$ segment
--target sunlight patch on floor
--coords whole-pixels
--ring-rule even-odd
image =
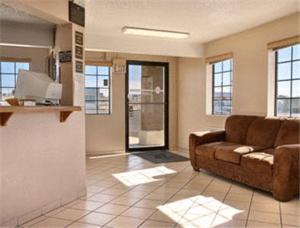
[[[243,212],[243,210],[239,210],[213,198],[214,197],[207,197],[199,195],[199,196],[192,197],[184,199],[158,206],[158,209],[174,221],[183,227],[191,227],[198,228],[211,226],[214,221],[214,226],[220,226],[225,224],[231,221],[234,217],[236,215]],[[215,220],[216,216],[222,219]]]
[[[163,179],[157,178],[153,178],[155,177],[172,174],[176,173],[177,172],[173,170],[165,167],[166,166],[161,166],[157,167],[139,170],[126,172],[121,173],[113,174],[114,177],[127,186],[132,186],[149,183],[154,182],[160,181]]]

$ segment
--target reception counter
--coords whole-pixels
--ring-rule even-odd
[[[74,111],[81,111],[81,107],[77,106],[0,106],[0,124],[1,126],[5,126],[10,117],[15,113],[26,113],[43,112],[47,112],[56,111],[60,113],[60,122],[65,122],[69,115]]]
[[[85,194],[85,125],[84,114],[79,106],[46,106],[22,107],[0,106],[0,219],[0,226],[16,226],[76,199]]]

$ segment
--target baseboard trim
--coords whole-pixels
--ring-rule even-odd
[[[187,148],[179,147],[178,146],[177,151],[188,152],[190,150]]]
[[[86,152],[86,156],[99,156],[104,155],[115,154],[119,154],[126,153],[125,150],[113,150],[109,151],[88,151]]]

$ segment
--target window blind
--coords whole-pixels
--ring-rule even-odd
[[[23,58],[7,57],[0,57],[0,61],[3,62],[24,62],[28,63],[32,61],[31,60],[30,58]]]
[[[231,51],[230,53],[226,53],[222,54],[216,56],[208,57],[204,60],[206,60],[206,63],[212,64],[216,62],[222,61],[224,60],[233,58],[233,54]]]
[[[111,61],[102,61],[90,60],[86,60],[85,63],[86,65],[99,66],[107,66],[111,67],[113,65]]]
[[[300,43],[300,35],[295,36],[291,37],[276,41],[271,42],[267,44],[267,48],[270,49],[274,50],[285,47],[294,45]]]

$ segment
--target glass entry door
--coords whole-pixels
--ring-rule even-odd
[[[168,63],[154,62],[127,61],[126,93],[127,102],[126,103],[126,147],[127,151],[166,149],[168,148]]]

